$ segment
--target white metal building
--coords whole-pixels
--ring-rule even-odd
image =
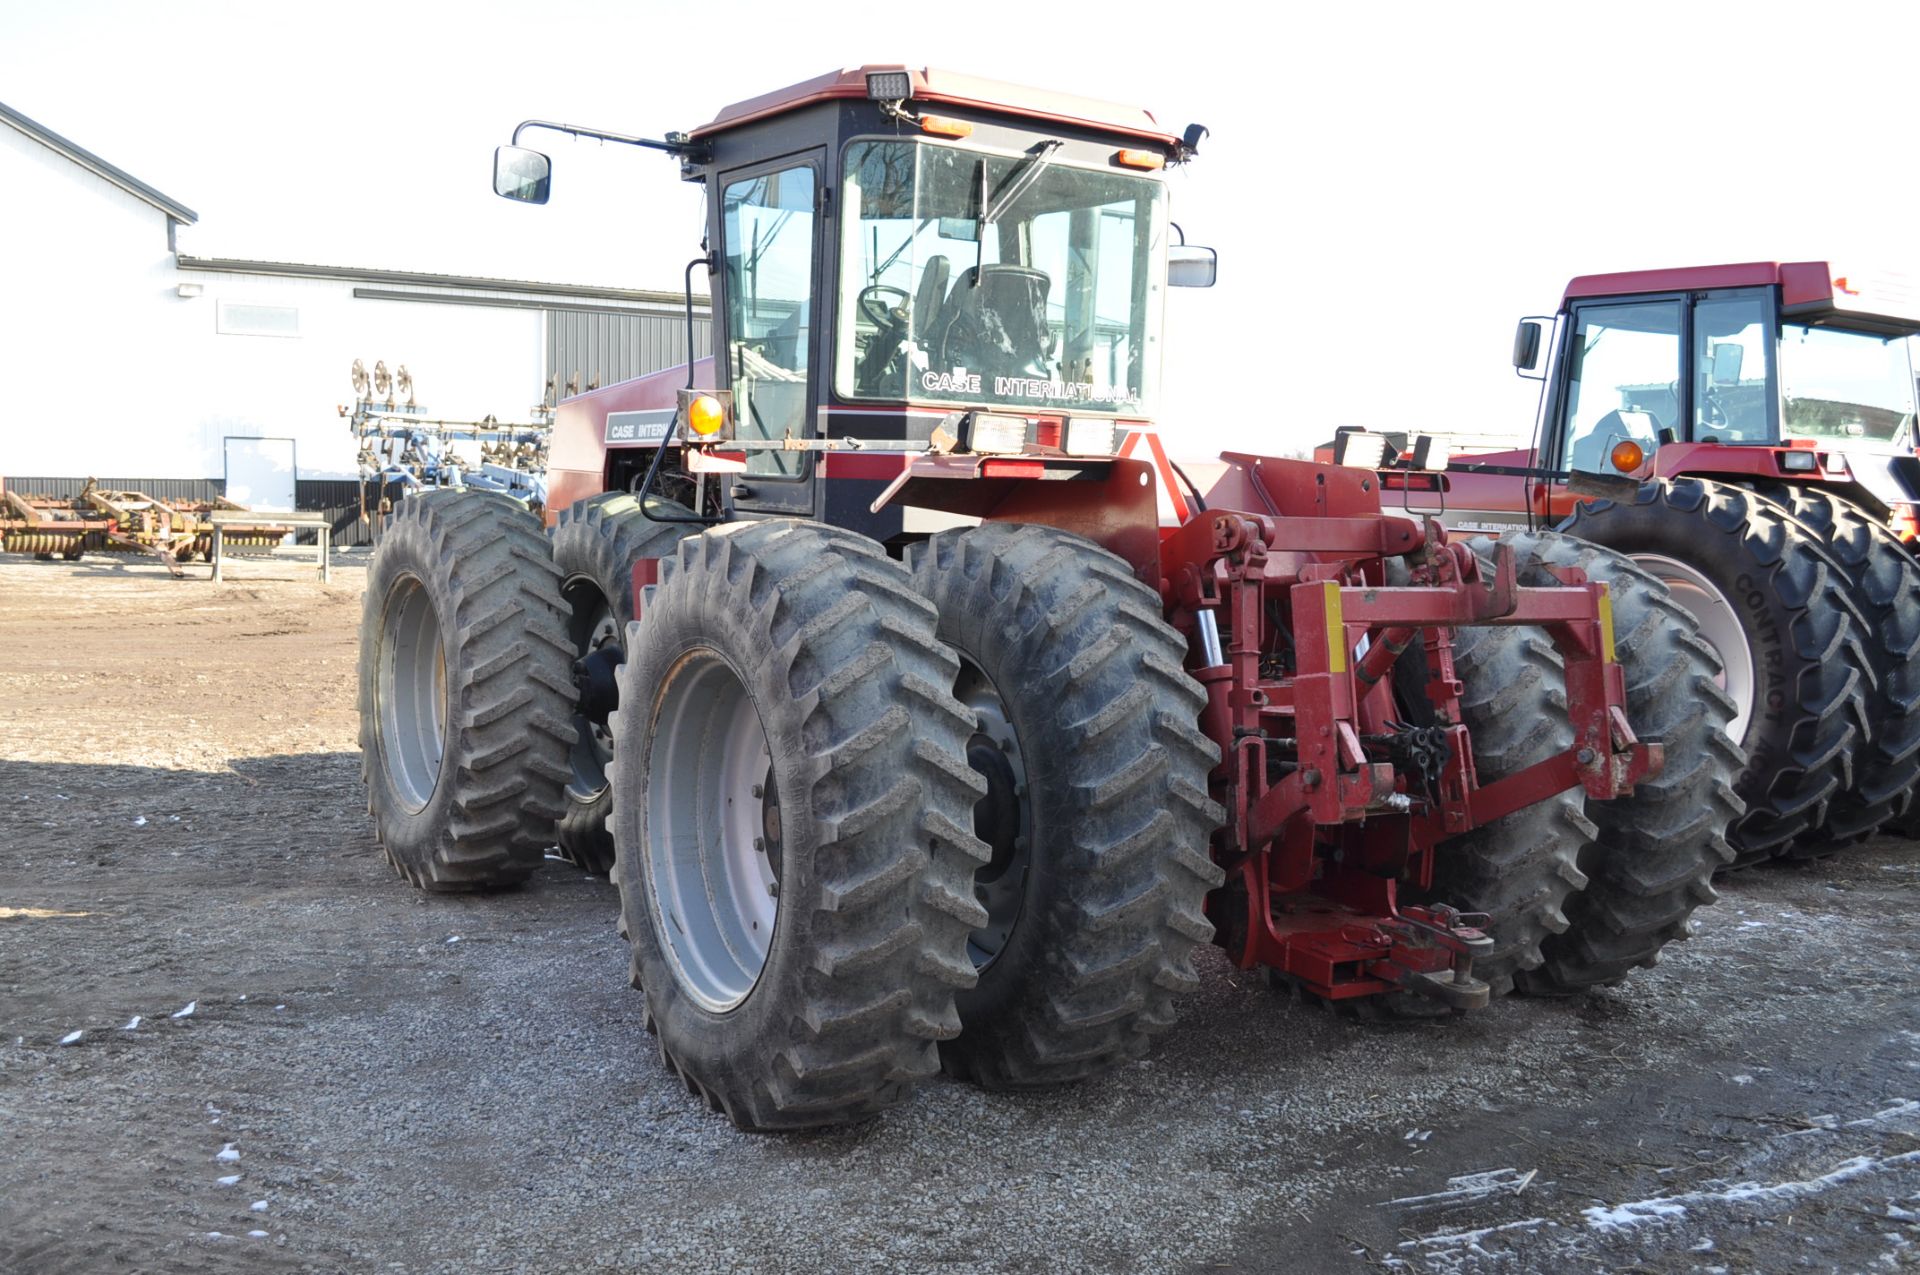
[[[198,221],[193,209],[0,103],[0,188],[7,192],[3,245],[8,302],[0,308],[0,477],[112,475],[124,479],[221,479],[229,437],[291,439],[300,480],[349,478],[355,473],[356,450],[336,405],[352,401],[351,363],[405,365],[414,377],[418,402],[437,417],[527,420],[549,384],[602,384],[670,365],[687,357],[683,298],[677,294],[381,270],[194,257],[177,252],[179,229]],[[698,299],[695,345],[704,354],[708,338],[703,297]]]

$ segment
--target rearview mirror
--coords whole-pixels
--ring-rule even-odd
[[[535,204],[543,204],[548,201],[550,190],[550,160],[545,154],[513,146],[501,146],[494,151],[493,193],[504,198]]]
[[[1537,320],[1526,319],[1517,324],[1512,355],[1513,366],[1518,370],[1525,371],[1532,370],[1537,360],[1541,343],[1543,328]]]
[[[1710,378],[1713,386],[1734,386],[1739,383],[1745,347],[1735,342],[1713,343],[1710,353],[1711,357]]]
[[[1213,287],[1217,279],[1217,253],[1211,248],[1181,244],[1169,247],[1168,270],[1168,286],[1173,287]]]

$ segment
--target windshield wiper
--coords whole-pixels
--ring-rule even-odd
[[[976,259],[971,286],[977,287],[981,285],[985,235],[988,227],[1004,214],[1014,201],[1032,185],[1046,166],[1046,157],[1065,143],[1058,139],[1043,139],[1020,160],[1008,175],[997,195],[989,197],[985,158],[981,159],[978,170],[980,211],[976,221]]]
[[[1018,162],[999,191],[994,197],[991,206],[983,209],[979,223],[982,230],[1003,215],[1015,199],[1031,186],[1046,166],[1046,157],[1065,143],[1058,139],[1045,139],[1039,143]]]

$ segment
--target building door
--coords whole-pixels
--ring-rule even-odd
[[[258,511],[289,511],[296,508],[297,471],[294,440],[289,438],[229,437],[225,438],[225,493],[228,500]]]

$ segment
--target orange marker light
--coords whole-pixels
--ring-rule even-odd
[[[698,436],[709,437],[719,432],[725,423],[725,412],[719,400],[709,395],[701,395],[693,400],[688,409],[688,427]]]
[[[1115,152],[1112,158],[1114,163],[1126,167],[1144,170],[1157,170],[1163,168],[1165,163],[1165,156],[1159,152],[1139,149],[1122,149]]]
[[[1613,466],[1622,473],[1631,473],[1641,466],[1645,458],[1644,450],[1636,441],[1624,440],[1614,445],[1610,453],[1610,459]]]
[[[969,122],[948,117],[932,115],[922,115],[919,120],[922,131],[932,135],[953,138],[964,138],[970,136],[974,126]]]

